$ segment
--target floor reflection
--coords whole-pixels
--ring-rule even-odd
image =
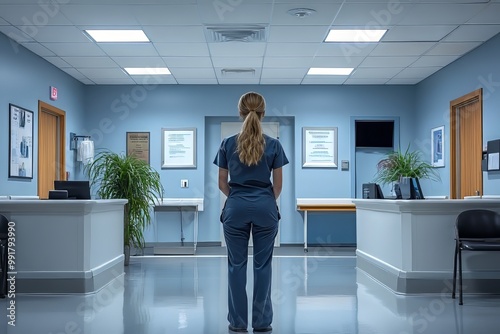
[[[227,333],[227,259],[224,254],[211,256],[133,257],[123,276],[119,277],[97,293],[86,295],[16,295],[16,326],[12,327],[3,321],[0,325],[0,333],[73,334],[172,334],[176,333],[209,334]],[[273,333],[294,334],[318,334],[329,333],[359,334],[470,333],[498,333],[500,326],[500,296],[465,296],[465,305],[459,306],[457,301],[451,300],[449,290],[440,295],[420,296],[404,296],[395,294],[355,268],[355,256],[316,256],[296,254],[288,256],[276,256],[273,263],[273,298],[275,315],[273,325]],[[0,303],[2,319],[6,319],[9,299],[2,299]],[[253,284],[251,275],[252,267],[250,258],[249,265],[248,290],[250,297]]]

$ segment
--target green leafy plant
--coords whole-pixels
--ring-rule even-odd
[[[377,171],[375,181],[384,184],[394,183],[399,181],[401,177],[415,177],[421,179],[428,179],[437,181],[440,180],[439,175],[432,165],[422,160],[420,151],[410,151],[410,144],[405,151],[395,151],[388,154],[386,158],[379,161],[377,165]]]
[[[86,166],[85,171],[89,178],[90,183],[97,186],[97,196],[102,199],[127,199],[128,203],[125,206],[124,219],[124,246],[132,246],[136,248],[143,249],[145,245],[143,231],[151,223],[151,206],[163,197],[164,190],[160,178],[159,173],[155,170],[146,162],[135,157],[115,153],[108,150],[104,150],[97,153],[93,162]]]

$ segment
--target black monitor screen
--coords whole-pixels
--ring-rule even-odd
[[[394,137],[394,121],[355,121],[355,147],[391,148],[393,147]]]
[[[68,190],[68,199],[91,199],[90,192],[90,186],[89,181],[66,181],[54,180],[54,190]]]

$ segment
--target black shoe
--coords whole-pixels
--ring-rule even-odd
[[[247,329],[245,328],[238,328],[231,325],[228,325],[228,329],[233,332],[242,333],[248,333]]]
[[[272,326],[267,326],[269,327],[259,328],[254,328],[253,331],[256,332],[271,332],[272,330]]]

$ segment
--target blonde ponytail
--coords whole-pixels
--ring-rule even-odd
[[[237,151],[241,162],[248,166],[257,165],[264,153],[265,143],[261,122],[265,112],[265,100],[261,95],[254,92],[245,93],[240,99],[238,108],[239,107],[240,116],[244,118],[244,121],[240,132],[237,139]]]

